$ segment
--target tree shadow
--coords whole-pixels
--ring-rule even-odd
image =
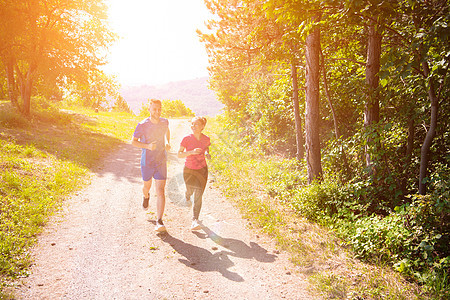
[[[116,178],[124,178],[129,181],[136,182],[140,180],[140,151],[129,144],[119,139],[109,135],[93,131],[85,126],[94,126],[98,121],[94,118],[76,113],[60,111],[58,114],[59,119],[45,121],[34,121],[27,123],[22,126],[13,126],[3,127],[0,123],[0,139],[23,146],[30,145],[43,152],[54,156],[63,161],[69,161],[75,164],[85,167],[101,176],[113,172]],[[111,163],[122,163],[126,161],[127,166],[121,170],[115,171],[111,168],[107,166]],[[123,159],[112,158],[110,154],[114,153],[119,150],[122,151],[121,155]],[[66,121],[57,123],[60,119]]]
[[[201,272],[218,272],[227,279],[238,282],[242,282],[244,281],[243,277],[236,273],[228,270],[231,267],[235,265],[224,252],[219,252],[213,253],[203,248],[189,244],[167,233],[158,234],[162,241],[170,245],[174,250],[186,259],[179,259],[179,261],[188,267]]]

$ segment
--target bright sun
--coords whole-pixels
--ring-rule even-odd
[[[203,44],[199,42],[195,29],[204,29],[205,20],[210,19],[210,15],[202,0],[167,0],[163,1],[149,0],[107,0],[106,2],[109,6],[109,18],[112,29],[122,38],[110,49],[109,62],[105,69],[107,73],[116,75],[120,83],[124,85],[159,84],[168,82],[207,76],[207,56]]]

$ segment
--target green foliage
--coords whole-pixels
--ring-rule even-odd
[[[353,251],[356,256],[372,263],[393,265],[398,271],[423,285],[423,289],[437,299],[443,297],[448,289],[450,220],[450,167],[449,158],[433,165],[433,172],[429,175],[430,194],[426,196],[413,195],[405,198],[399,192],[396,184],[391,190],[388,183],[397,183],[397,177],[405,176],[401,167],[404,162],[402,151],[396,147],[406,136],[399,126],[386,125],[381,127],[370,128],[351,138],[331,143],[326,151],[327,170],[323,181],[307,185],[307,176],[304,166],[293,159],[263,156],[251,141],[243,136],[245,132],[242,127],[236,127],[224,116],[219,116],[218,120],[224,124],[217,136],[213,150],[216,158],[211,164],[214,169],[229,178],[239,170],[239,180],[249,176],[263,183],[263,191],[268,196],[287,206],[301,216],[333,229]],[[379,173],[370,177],[364,169],[364,149],[368,134],[379,145],[372,145],[372,155],[388,161],[388,165],[378,164]],[[358,174],[349,173],[347,178],[341,174],[347,170],[359,169],[363,169]],[[349,168],[344,168],[342,158],[345,154]],[[246,167],[253,170],[252,175],[247,175]],[[392,203],[400,202],[396,207],[392,207]],[[373,293],[380,289],[374,287]],[[258,161],[255,157],[265,158]],[[333,173],[337,169],[341,171]]]
[[[405,248],[409,248],[407,242],[409,234],[408,230],[403,226],[403,221],[399,215],[391,215],[387,217],[382,217],[375,215],[359,218],[353,224],[346,224],[343,233],[347,236],[348,242],[352,247],[358,257],[377,262],[381,261],[393,263],[397,261]]]
[[[0,125],[5,127],[8,128],[25,128],[29,126],[29,123],[27,119],[13,108],[11,107],[9,103],[0,103]]]
[[[395,208],[394,212],[385,217],[375,215],[365,216],[359,212],[354,214],[352,218],[342,218],[342,214],[336,214],[329,220],[329,224],[333,224],[359,257],[371,260],[387,262],[394,265],[399,272],[414,278],[419,282],[424,285],[424,289],[437,297],[437,299],[448,297],[449,284],[448,275],[450,271],[450,200],[449,196],[450,176],[450,170],[448,165],[440,165],[431,176],[433,192],[427,196],[415,195],[409,196],[410,202]]]
[[[112,108],[113,111],[120,112],[132,113],[132,110],[129,105],[124,99],[122,96],[119,96],[116,100]]]
[[[91,72],[86,78],[83,78],[68,85],[67,89],[70,93],[66,95],[64,100],[72,106],[77,106],[101,110],[115,109],[115,111],[123,111],[130,112],[127,108],[128,106],[119,93],[120,86],[115,77],[106,74],[102,71]]]
[[[91,92],[89,96],[104,91],[106,82],[95,76],[102,73],[98,70],[104,63],[108,47],[116,40],[116,35],[112,32],[105,21],[107,6],[102,0],[94,2],[83,0],[66,2],[50,1],[38,1],[30,3],[14,1],[3,1],[0,5],[0,14],[4,21],[0,29],[0,44],[2,44],[0,59],[1,63],[10,71],[3,75],[8,76],[8,93],[11,99],[24,115],[29,116],[31,109],[30,97],[39,95],[61,97],[63,89],[68,89],[73,82],[84,85],[83,91],[89,90],[90,86],[98,84],[97,89]],[[103,100],[98,98],[93,101]],[[88,101],[92,99],[83,99]]]
[[[246,124],[247,135],[251,138],[251,142],[254,146],[259,148],[267,154],[275,153],[286,154],[293,156],[296,151],[295,142],[295,126],[293,120],[293,107],[290,95],[292,93],[290,88],[287,88],[286,81],[289,78],[283,77],[281,79],[270,83],[255,83],[250,94],[251,100],[245,109],[249,119]]]
[[[363,129],[347,139],[331,140],[325,149],[323,157],[324,170],[328,174],[332,174],[335,179],[345,184],[351,184],[354,195],[361,204],[368,205],[369,212],[386,215],[392,211],[394,207],[405,203],[404,195],[413,192],[416,179],[409,176],[412,163],[418,164],[405,155],[405,148],[403,144],[407,137],[406,129],[391,123],[381,124],[381,123]],[[366,155],[370,155],[372,163],[368,168],[366,164]]]
[[[180,100],[162,100],[161,103],[162,103],[161,112],[161,116],[165,118],[173,118],[192,117],[195,115],[192,110],[186,107],[184,103]],[[139,118],[145,118],[149,116],[148,109],[150,103],[145,103],[147,104],[142,104],[139,114]]]
[[[445,165],[440,164],[436,167],[436,171],[431,176],[430,182],[433,189],[432,193],[424,196],[420,195],[410,195],[411,202],[397,209],[397,213],[405,220],[405,226],[411,233],[410,242],[414,250],[404,254],[404,258],[413,268],[405,268],[401,270],[406,273],[417,269],[422,271],[429,268],[439,273],[445,273],[450,271],[450,175],[450,168],[449,164]]]
[[[61,126],[70,124],[72,120],[71,116],[67,112],[61,111],[58,107],[58,103],[53,103],[42,97],[33,97],[34,109],[32,116],[32,121],[36,121],[54,125],[61,125]]]
[[[391,265],[401,259],[411,232],[404,225],[404,217],[398,214],[387,217],[370,214],[367,209],[368,205],[362,202],[370,182],[350,182],[343,184],[339,179],[339,173],[333,177],[328,175],[323,182],[307,185],[307,176],[304,166],[293,159],[265,155],[249,144],[249,140],[244,139],[242,127],[235,128],[230,120],[224,115],[218,117],[207,128],[209,136],[215,138],[212,147],[213,158],[210,164],[215,176],[215,181],[223,190],[225,194],[240,205],[244,214],[265,231],[275,236],[280,244],[297,251],[302,260],[309,256],[315,256],[307,264],[317,263],[318,249],[311,249],[312,240],[307,229],[294,230],[290,233],[280,232],[280,227],[288,226],[282,216],[267,210],[279,208],[271,206],[273,202],[282,204],[286,211],[295,211],[298,215],[298,219],[290,219],[292,227],[306,216],[311,220],[332,229],[350,246],[354,249],[354,254],[363,259],[383,264],[389,261]],[[366,283],[358,282],[357,287],[347,280],[352,277],[320,272],[311,276],[311,281],[315,287],[330,297],[343,297],[350,294],[357,296],[362,295],[368,299],[415,299],[407,297],[413,293],[405,295],[405,290],[395,282],[395,289],[375,271],[372,273],[363,273],[371,279]],[[291,233],[297,239],[288,240]],[[305,230],[305,236],[301,235]]]
[[[194,113],[188,108],[185,105],[181,100],[162,100],[162,109],[161,116],[168,118],[185,117],[193,117]]]

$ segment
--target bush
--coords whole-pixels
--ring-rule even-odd
[[[29,121],[23,116],[9,103],[5,103],[0,106],[0,125],[7,128],[27,128],[29,125]]]
[[[65,125],[71,123],[72,117],[68,114],[64,112],[57,108],[55,104],[43,98],[39,97],[33,97],[34,110],[33,113],[33,119],[45,123],[55,125]]]
[[[352,183],[342,184],[337,180],[330,178],[326,179],[322,182],[289,190],[289,181],[286,176],[277,175],[269,185],[274,195],[282,197],[284,202],[288,203],[300,214],[309,219],[336,229],[339,235],[351,246],[357,257],[374,262],[388,263],[405,275],[413,278],[424,285],[424,289],[439,299],[443,297],[449,288],[450,260],[450,171],[449,164],[438,163],[433,166],[434,171],[429,177],[430,194],[424,196],[420,195],[411,195],[405,198],[409,201],[386,214],[372,214],[374,203],[377,203],[376,194],[370,180]],[[286,169],[279,172],[285,173]]]

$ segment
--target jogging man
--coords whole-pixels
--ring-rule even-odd
[[[143,205],[144,209],[148,209],[150,195],[149,192],[154,178],[155,183],[157,198],[156,206],[157,216],[155,231],[160,232],[167,231],[162,220],[165,207],[165,187],[167,176],[167,166],[166,151],[170,150],[170,133],[168,120],[160,117],[161,113],[161,101],[152,99],[149,108],[150,116],[139,123],[134,132],[131,144],[136,147],[142,149],[141,164],[141,172],[144,183],[143,188]]]

